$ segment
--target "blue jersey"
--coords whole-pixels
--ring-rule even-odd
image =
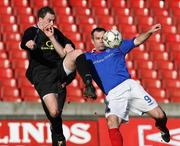
[[[87,59],[91,66],[91,72],[94,80],[101,89],[107,95],[109,91],[127,79],[131,78],[130,77],[130,73],[129,75],[128,69],[126,65],[125,57],[127,53],[135,47],[136,47],[134,44],[134,39],[130,39],[132,40],[123,40],[118,48],[108,48],[104,51],[100,52],[89,52],[85,53]]]

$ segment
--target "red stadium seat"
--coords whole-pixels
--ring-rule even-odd
[[[0,58],[0,69],[3,68],[10,68],[11,66],[11,64],[9,60],[8,59]]]
[[[155,8],[164,8],[165,6],[165,2],[164,1],[150,0],[146,2],[148,3],[147,4],[148,8],[152,9]]]
[[[7,56],[7,52],[5,52],[5,51],[0,49],[0,61],[2,59],[3,60],[7,59],[8,55]]]
[[[94,24],[85,24],[81,25],[80,23],[79,28],[80,31],[83,35],[83,40],[87,41],[86,40],[86,36],[90,36],[90,32],[95,28],[96,28],[96,25]],[[85,35],[85,40],[84,38]],[[90,41],[90,40],[89,39],[89,41]]]
[[[11,2],[13,6],[20,6],[23,7],[21,6],[26,7],[29,5],[29,1],[27,0],[12,0]]]
[[[63,24],[59,24],[59,28],[63,31],[70,32],[68,33],[75,32],[77,33],[78,31],[78,26],[75,24],[71,24],[67,23],[65,24],[61,23]]]
[[[164,79],[163,78],[162,83],[163,88],[167,89],[172,88],[176,88],[180,89],[180,80],[178,79]]]
[[[157,71],[156,70],[148,69],[139,69],[138,72],[138,78],[140,79],[144,79],[147,78],[145,79],[149,78],[153,79],[157,79]]]
[[[137,33],[137,30],[135,25],[119,24],[119,30],[123,33],[135,33],[133,34]]]
[[[10,1],[8,0],[1,0],[0,3],[0,7],[5,6],[9,6],[10,5]]]
[[[12,62],[12,66],[14,69],[17,68],[24,68],[24,69],[28,67],[29,63],[30,62],[26,59],[13,59]]]
[[[102,93],[101,89],[97,88],[96,91],[97,99],[94,101],[92,102],[104,103],[104,100],[105,96],[103,92]]]
[[[133,69],[133,62],[129,60],[129,62],[127,59],[126,64],[128,68],[129,69]]]
[[[179,104],[180,100],[180,92],[179,88],[168,88],[167,91],[167,95],[170,99],[171,102],[178,102]]]
[[[131,1],[132,0],[128,1],[128,7],[133,8],[145,8],[146,6],[146,5],[145,1],[141,0],[135,0]]]
[[[107,7],[107,1],[105,0],[101,0],[95,1],[93,0],[89,0],[89,3],[90,7]]]
[[[12,50],[16,51],[20,50],[18,51],[22,51],[22,49],[20,47],[20,41],[12,39],[13,40],[8,40],[10,41],[6,42],[6,48],[8,51],[12,51]]]
[[[15,87],[5,87],[5,86],[1,88],[1,96],[3,100],[3,101],[14,102],[20,102],[21,101],[19,89]]]
[[[173,34],[177,33],[177,29],[175,25],[164,25],[166,24],[162,25],[162,33],[164,34],[173,33]]]
[[[180,70],[180,60],[174,60],[174,65],[176,70]],[[180,74],[180,73],[179,72],[179,74]]]
[[[158,72],[158,77],[161,79],[177,79],[178,78],[178,74],[176,70],[160,69]]]
[[[19,29],[18,25],[14,24],[1,24],[1,31],[4,33],[9,32],[7,33],[18,32],[19,30]]]
[[[66,15],[70,16],[72,13],[72,9],[71,8],[67,6],[65,7],[60,7],[58,6],[54,8],[56,13],[60,15]],[[57,2],[56,1],[56,3],[57,3]]]
[[[15,76],[16,78],[25,77],[25,75],[26,69],[24,68],[15,68]]]
[[[175,42],[180,42],[180,34],[167,34],[166,39],[167,42],[172,42],[177,43]]]
[[[7,33],[3,33],[3,41],[8,41],[5,43],[8,43],[12,41],[20,41],[21,40],[21,36],[19,32],[9,32],[11,33],[5,32]],[[8,49],[8,48],[7,47],[7,49]]]
[[[83,97],[82,90],[80,88],[70,87],[72,86],[67,86],[67,100],[65,101],[72,102],[85,102],[85,99]]]
[[[74,24],[75,22],[75,21],[74,17],[70,15],[71,16],[61,15],[59,17],[58,15],[56,22],[57,20],[57,24],[60,23],[67,24],[65,23]]]
[[[167,9],[166,8],[162,8],[156,7],[152,9],[151,10],[151,14],[156,17],[157,16],[168,16],[169,14]]]
[[[8,87],[17,87],[17,82],[15,78],[4,78],[0,77],[0,86],[1,86],[5,87],[3,86]]]
[[[73,43],[74,43],[76,48],[78,49],[82,49],[82,50],[86,49],[85,44],[84,42],[80,41],[73,41]]]
[[[28,15],[24,14],[26,15],[19,15],[17,19],[18,19],[18,23],[20,24],[23,23],[21,24],[28,23],[30,25],[34,25],[35,23],[35,17],[32,15]]]
[[[158,16],[160,17],[156,17],[155,21],[157,22],[155,23],[159,23],[163,25],[172,25],[173,23],[173,21],[171,17],[169,16]]]
[[[148,16],[150,12],[149,13],[149,9],[145,8],[134,8],[133,11],[134,17],[139,16],[137,17],[142,16]]]
[[[76,96],[81,97],[82,97],[82,93],[81,89],[77,87],[77,88],[69,86],[67,86],[67,92],[68,90],[67,95],[69,96],[73,96],[78,97]]]
[[[38,9],[44,6],[48,6],[49,4],[48,0],[41,0],[35,1],[37,0],[32,0],[30,1],[32,6],[37,9]]]
[[[170,43],[166,45],[169,52],[174,52],[175,50],[175,52],[179,54],[180,53],[180,43]],[[179,52],[179,53],[178,53],[178,52]]]
[[[174,1],[168,0],[167,3],[168,3],[168,7],[172,9],[176,8],[180,8],[180,1],[178,0],[172,0]]]
[[[172,61],[176,61],[175,62],[180,60],[180,56],[179,51],[171,51],[170,54],[170,58]]]
[[[151,42],[147,41],[146,44],[146,49],[148,52],[155,51],[163,51],[161,52],[165,51],[165,47],[164,43],[155,42]]]
[[[74,88],[79,87],[79,83],[80,85],[79,80],[75,79],[67,86],[76,87]]]
[[[27,57],[27,52],[23,50],[17,50],[13,49],[15,50],[10,50],[9,53],[9,58],[13,60],[14,59],[27,59],[28,55]]]
[[[117,0],[119,1],[114,0],[110,2],[112,3],[111,4],[112,8],[123,8],[127,7],[127,1],[125,0]]]
[[[152,61],[146,60],[135,60],[134,63],[135,69],[138,69],[136,70],[141,69],[153,69],[154,67],[154,65]],[[143,62],[143,63],[142,64],[142,62]]]
[[[106,24],[113,25],[115,22],[114,17],[106,15],[100,15],[95,17],[98,18],[96,20],[98,24]]]
[[[150,54],[150,58],[155,61],[160,61],[158,60],[167,61],[169,58],[169,54],[167,52],[157,51],[151,51]]]
[[[105,16],[103,15],[108,16],[110,15],[110,10],[107,8],[103,8],[99,7],[101,8],[97,7],[99,8],[96,7],[92,9],[92,12],[93,16],[96,16],[94,17],[99,16],[103,16],[101,15]]]
[[[142,81],[141,81],[143,86],[146,88],[161,88],[162,86],[161,85],[161,81],[158,79],[153,79],[150,78],[146,79],[142,79]]]
[[[93,17],[89,17],[84,15],[82,16],[80,16],[76,17],[76,22],[81,25],[92,24],[90,25],[95,24],[95,19]]]
[[[30,86],[32,87],[21,87],[21,99],[22,97],[23,101],[30,102],[40,102],[41,101],[39,96],[37,92],[34,88],[35,87]]]
[[[132,25],[134,22],[134,20],[132,16],[126,16],[120,15],[116,15],[115,18],[117,23],[120,24],[118,23],[124,24],[126,24],[129,25],[127,24]]]
[[[4,49],[5,47],[4,42],[0,41],[0,51],[6,51]]]
[[[162,42],[163,40],[163,38],[161,34],[157,33],[153,35],[148,39],[148,42]],[[150,27],[149,26],[149,28],[150,28]]]
[[[135,69],[128,68],[128,70],[130,74],[132,79],[137,79],[137,73]]]
[[[162,69],[165,70],[163,69],[169,70],[173,70],[174,69],[174,65],[173,62],[169,61],[160,60],[156,61],[154,63],[155,68],[158,69]]]
[[[154,24],[154,18],[150,16],[140,16],[136,18],[136,20],[139,26],[140,25],[149,25],[149,26]]]
[[[30,82],[25,76],[23,77],[24,76],[19,76],[18,79],[18,86],[19,88],[28,87],[32,87],[33,86]]]
[[[8,6],[0,6],[1,7],[0,12],[1,15],[12,15],[13,11],[12,7]]]
[[[129,16],[130,14],[130,9],[129,8],[125,8],[113,7],[112,12],[113,15],[115,16],[117,14],[120,16]]]
[[[27,15],[28,16],[33,15],[33,9],[32,8],[28,6],[29,7],[19,6],[15,9],[15,13],[18,15]]]
[[[159,102],[167,103],[170,101],[168,100],[170,99],[166,98],[166,94],[165,90],[157,88],[148,88],[147,90],[150,95],[156,100]]]
[[[68,32],[64,32],[65,35],[73,41],[81,41],[82,37],[80,33],[78,32],[72,32],[66,31]]]
[[[13,78],[13,72],[11,68],[0,68],[0,78]]]
[[[85,7],[77,7],[73,9],[73,14],[76,16],[83,15],[87,15],[88,16],[92,13],[90,9]]]
[[[149,54],[147,52],[143,51],[140,51],[135,49],[131,51],[129,55],[129,56],[131,59],[132,60],[149,60]]]
[[[69,5],[73,7],[87,7],[88,3],[88,1],[84,0],[86,1],[78,0],[69,0]]]
[[[66,0],[62,0],[57,2],[57,0],[51,0],[51,3],[54,7],[59,8],[57,7],[61,8],[64,7],[68,7],[68,1]]]
[[[5,15],[1,15],[1,23],[4,24],[15,24],[16,23],[16,19],[15,16],[7,14]]]

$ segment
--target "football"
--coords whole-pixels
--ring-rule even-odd
[[[106,31],[104,35],[103,36],[103,42],[105,46],[109,48],[113,48],[118,47],[122,40],[122,36],[120,32],[114,29]]]

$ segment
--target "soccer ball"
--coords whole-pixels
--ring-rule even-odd
[[[103,36],[103,42],[105,46],[109,48],[113,48],[118,47],[122,40],[122,36],[120,32],[116,30],[113,29],[111,30],[106,31],[104,35]]]

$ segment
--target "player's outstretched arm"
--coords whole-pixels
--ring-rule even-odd
[[[141,44],[145,42],[143,41],[145,41],[155,32],[156,32],[161,29],[161,24],[157,24],[153,25],[147,32],[142,33],[135,38],[134,43],[136,46],[140,45]]]

